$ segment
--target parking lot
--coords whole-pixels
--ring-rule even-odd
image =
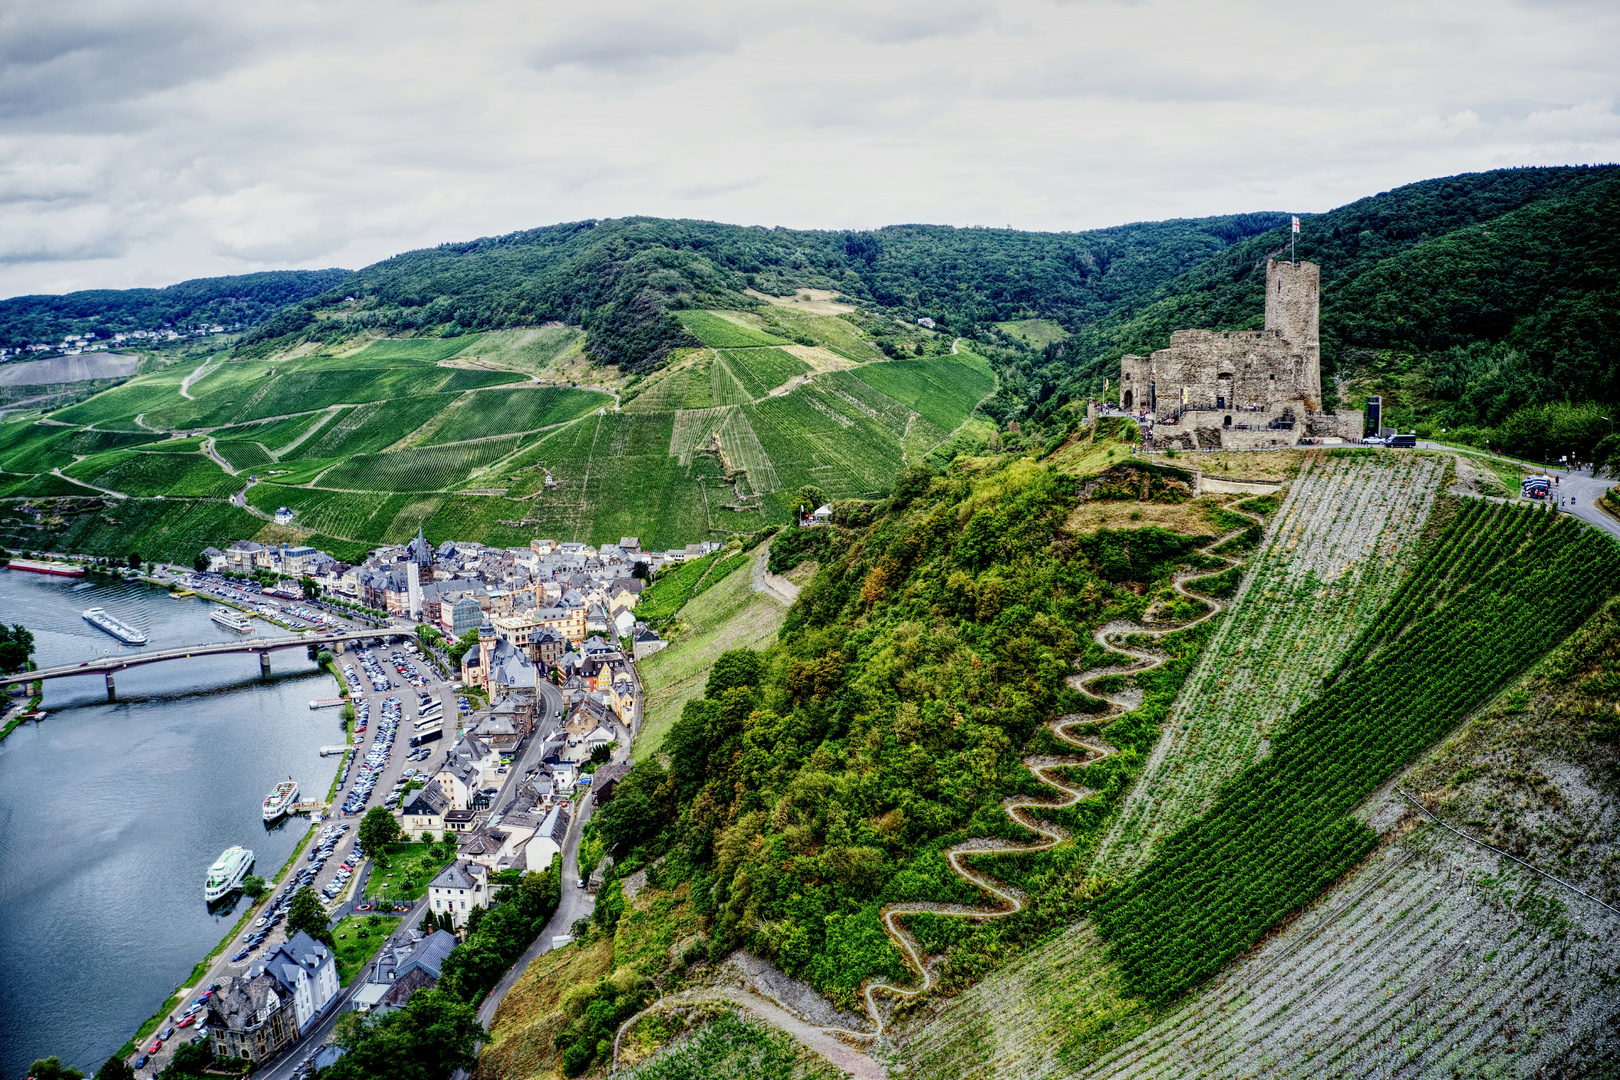
[[[356,835],[361,815],[378,804],[397,811],[404,787],[412,777],[427,780],[455,739],[458,700],[428,664],[402,642],[347,652],[335,657],[349,687],[356,714],[354,742],[338,769],[338,788],[326,819],[313,826],[314,834],[301,855],[276,885],[269,901],[237,935],[199,983],[155,1035],[144,1040],[131,1064],[146,1055],[147,1059],[137,1071],[142,1077],[154,1075],[167,1064],[175,1045],[199,1036],[208,987],[227,976],[237,976],[286,939],[284,922],[294,894],[307,885],[316,891],[335,920],[351,911],[363,886],[365,860]],[[414,750],[409,745],[420,722],[445,715],[447,734]],[[157,1038],[171,1026],[169,1037]]]
[[[182,579],[182,584],[204,596],[222,600],[296,631],[345,627],[349,625],[347,621],[305,602],[268,594],[257,583],[236,581],[213,574],[192,574]]]

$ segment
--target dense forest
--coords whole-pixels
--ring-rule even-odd
[[[102,338],[137,330],[179,329],[216,324],[231,328],[255,327],[285,307],[338,286],[352,272],[339,269],[309,271],[278,271],[190,280],[160,289],[88,290],[59,295],[29,295],[0,300],[0,347],[17,348],[31,344],[57,343],[67,335],[93,332]]]
[[[830,289],[906,317],[930,316],[955,331],[1034,313],[1080,325],[1140,296],[1246,237],[1277,225],[1282,215],[1271,213],[1130,225],[1088,232],[1055,234],[911,225],[862,232],[806,231],[643,218],[577,222],[405,253],[362,270],[339,288],[283,312],[243,342],[246,355],[267,354],[301,338],[341,339],[363,329],[447,334],[558,321],[585,326],[596,359],[635,371],[649,370],[676,345],[693,343],[669,312],[688,307],[750,307],[759,304],[745,290],[785,295],[795,287]]]

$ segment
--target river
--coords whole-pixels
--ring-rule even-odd
[[[0,746],[0,1080],[24,1077],[34,1059],[54,1054],[92,1074],[153,1013],[241,916],[240,897],[213,911],[203,901],[204,872],[225,848],[240,843],[256,852],[256,873],[268,878],[281,867],[307,829],[307,819],[293,818],[267,829],[259,805],[275,783],[291,775],[301,784],[301,797],[325,797],[340,759],[318,757],[319,746],[343,741],[336,710],[311,711],[307,701],[334,688],[300,649],[272,653],[272,677],[261,680],[256,654],[206,657],[133,668],[117,673],[118,703],[108,703],[102,676],[53,680],[45,683],[45,721],[22,724]],[[151,649],[240,638],[209,619],[211,605],[199,599],[178,600],[144,584],[101,583],[0,569],[0,622],[25,624],[35,636],[35,660],[42,668],[130,649],[82,620],[81,611],[96,605],[148,634]]]

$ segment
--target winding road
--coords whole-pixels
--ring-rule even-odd
[[[929,913],[986,922],[1022,911],[1027,901],[1018,889],[973,869],[963,861],[970,856],[990,854],[1033,854],[1051,849],[1068,837],[1067,831],[1036,816],[1039,811],[1067,808],[1094,794],[1093,790],[1065,781],[1056,770],[1081,768],[1097,763],[1116,751],[1106,744],[1072,734],[1070,729],[1098,727],[1139,706],[1140,702],[1088,688],[1086,684],[1110,675],[1139,674],[1164,664],[1165,655],[1128,648],[1111,640],[1122,632],[1156,639],[1191,628],[1217,615],[1227,607],[1227,602],[1189,592],[1185,583],[1220,574],[1242,560],[1216,555],[1214,549],[1244,532],[1247,525],[1224,534],[1198,550],[1200,554],[1224,559],[1226,565],[1216,570],[1181,571],[1172,579],[1172,588],[1179,594],[1209,606],[1198,618],[1169,627],[1150,630],[1120,619],[1098,628],[1093,639],[1104,648],[1131,659],[1129,664],[1094,668],[1068,678],[1072,688],[1109,704],[1103,712],[1087,716],[1072,714],[1050,720],[1046,726],[1057,739],[1087,753],[1085,757],[1040,755],[1023,758],[1023,764],[1040,780],[1059,793],[1053,800],[1014,795],[1000,804],[1011,819],[1041,838],[1030,842],[976,838],[948,848],[943,852],[953,871],[996,899],[993,908],[917,900],[885,906],[880,913],[886,933],[899,947],[921,979],[920,985],[904,986],[872,980],[861,991],[875,1030],[868,1033],[840,1032],[867,1038],[881,1039],[886,1025],[875,996],[880,993],[909,998],[928,992],[937,980],[917,941],[900,921],[906,915]],[[1261,519],[1233,509],[1254,524]]]

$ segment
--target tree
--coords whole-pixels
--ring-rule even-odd
[[[320,1075],[320,1080],[444,1080],[458,1069],[470,1072],[476,1066],[478,1045],[487,1038],[474,1009],[441,989],[418,990],[404,1008],[382,1016],[353,1014],[354,1021],[345,1016],[334,1034],[334,1042],[347,1052]]]
[[[397,843],[401,836],[401,830],[397,819],[385,807],[377,806],[368,810],[362,819],[357,834],[361,846],[375,858],[381,860],[383,848],[388,844]]]
[[[318,599],[320,592],[318,584],[312,577],[306,575],[300,578],[300,583],[303,593],[305,599],[311,601]]]
[[[818,486],[810,484],[800,488],[795,497],[795,506],[799,514],[809,514],[829,501],[825,491]]]
[[[53,1056],[48,1058],[36,1060],[30,1070],[29,1075],[34,1080],[84,1080],[83,1072],[71,1066],[64,1065],[58,1057]]]
[[[631,577],[641,580],[647,580],[650,576],[650,571],[649,562],[638,560],[632,564],[631,571]]]
[[[208,568],[209,562],[206,556],[200,553],[194,559],[193,564],[194,570],[198,572],[205,572]]]
[[[136,1076],[134,1069],[121,1057],[115,1055],[109,1058],[105,1064],[95,1073],[95,1080],[135,1080]]]
[[[142,558],[138,552],[132,552],[128,557],[128,564],[130,568],[139,570],[143,563]]]
[[[335,949],[335,942],[328,923],[327,915],[322,904],[312,888],[305,886],[296,893],[290,906],[286,922],[288,936],[292,937],[301,930],[311,937]]]
[[[447,655],[452,666],[459,666],[462,658],[468,650],[476,646],[478,642],[478,631],[474,629],[466,632],[447,650]]]
[[[16,624],[8,628],[0,623],[0,670],[8,674],[23,670],[33,649],[34,642],[33,635],[22,624]]]
[[[250,875],[243,880],[241,887],[244,894],[250,899],[256,899],[265,893],[268,885],[263,877],[256,875]]]
[[[214,1055],[210,1040],[204,1039],[196,1044],[183,1043],[176,1047],[170,1064],[163,1072],[164,1080],[201,1080],[206,1071],[214,1062]]]
[[[596,746],[592,750],[590,758],[590,762],[594,764],[599,765],[608,763],[611,759],[616,743],[611,743]]]

